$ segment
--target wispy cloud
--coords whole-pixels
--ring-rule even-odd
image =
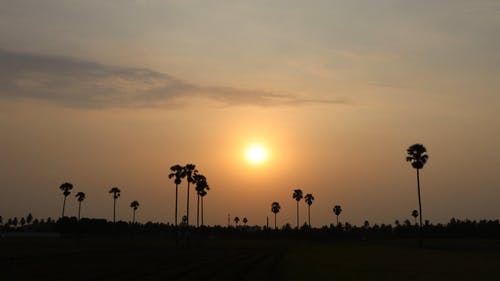
[[[263,91],[242,89],[220,86],[206,86],[193,83],[162,73],[143,68],[121,67],[106,65],[94,62],[65,57],[38,54],[20,53],[8,51],[0,49],[0,98],[25,99],[41,100],[73,107],[90,108],[129,107],[168,107],[169,105],[192,101],[198,99],[205,99],[217,102],[224,106],[245,105],[259,106],[263,107],[288,105],[293,106],[318,103],[326,104],[345,103],[341,99],[333,100],[308,98],[285,94],[279,94]]]

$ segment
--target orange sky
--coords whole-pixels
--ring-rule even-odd
[[[343,206],[342,221],[389,223],[410,218],[410,212],[418,206],[414,171],[405,160],[405,148],[414,143],[424,143],[431,158],[422,173],[424,219],[443,223],[453,216],[473,219],[498,218],[500,156],[496,147],[500,140],[498,51],[500,44],[496,31],[500,28],[499,4],[491,1],[455,1],[435,3],[395,3],[387,1],[376,5],[326,1],[306,4],[300,1],[272,2],[122,1],[72,3],[54,0],[42,4],[34,0],[5,5],[5,14],[0,17],[0,142],[0,214],[3,218],[31,213],[36,217],[58,217],[63,200],[58,186],[67,180],[87,194],[82,216],[111,218],[112,198],[107,192],[112,185],[123,189],[118,205],[118,219],[131,219],[130,201],[139,200],[138,221],[173,222],[174,185],[167,177],[170,165],[192,163],[208,178],[211,189],[206,198],[206,223],[225,225],[228,213],[249,219],[250,224],[264,224],[273,200],[282,204],[279,222],[295,224],[295,202],[291,197],[293,189],[302,188],[305,193],[313,192],[312,218],[314,226],[333,222],[332,206],[339,204]],[[245,148],[258,141],[269,151],[269,159],[260,165],[250,165],[245,158]],[[76,199],[71,194],[66,214],[76,215]],[[185,186],[181,186],[179,214],[185,213]],[[306,217],[306,204],[301,205],[302,222]],[[193,195],[191,214],[195,214],[195,199]]]

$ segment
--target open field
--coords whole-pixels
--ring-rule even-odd
[[[194,242],[190,245],[175,246],[175,242],[159,240],[121,240],[115,241],[107,239],[79,240],[33,240],[27,241],[18,239],[7,241],[1,241],[1,261],[3,274],[7,273],[8,279],[1,280],[181,280],[266,280],[274,274],[276,266],[283,252],[279,246],[269,248],[256,241],[210,241],[210,243]]]
[[[344,241],[322,242],[283,240],[204,240],[176,246],[175,242],[155,238],[117,239],[102,238],[82,239],[24,239],[0,239],[0,260],[2,280],[183,280],[500,280],[500,241],[492,240],[436,240],[426,241],[426,249],[418,249],[414,240],[368,241]]]
[[[354,243],[304,244],[289,252],[285,256],[283,263],[286,267],[286,280],[500,280],[500,241],[436,240],[426,241],[425,249],[419,249],[414,241],[358,241]]]

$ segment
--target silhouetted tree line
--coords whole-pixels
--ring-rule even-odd
[[[318,228],[311,228],[308,223],[304,223],[298,230],[288,223],[279,228],[247,225],[248,220],[243,218],[244,225],[228,226],[205,226],[197,227],[180,224],[180,227],[173,224],[152,222],[143,223],[118,221],[114,222],[103,219],[95,219],[71,217],[65,217],[55,221],[51,218],[43,219],[36,219],[30,213],[27,217],[16,217],[5,219],[0,216],[0,232],[56,232],[66,235],[98,235],[117,234],[121,235],[142,234],[149,236],[157,236],[172,238],[187,233],[192,237],[215,238],[239,238],[243,237],[254,238],[274,237],[295,238],[305,237],[332,238],[407,238],[420,236],[420,225],[412,223],[408,219],[402,222],[396,221],[392,224],[371,224],[367,221],[359,226],[348,223],[342,223],[326,225]],[[446,224],[432,224],[427,220],[422,226],[422,231],[426,237],[448,237],[465,238],[469,237],[486,238],[500,238],[500,220],[462,220],[453,218]],[[235,222],[240,219],[235,217]]]

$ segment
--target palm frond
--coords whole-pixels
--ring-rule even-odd
[[[59,188],[61,189],[59,190],[66,191],[73,189],[73,184],[69,183],[70,182],[66,182],[62,184],[61,184]]]

